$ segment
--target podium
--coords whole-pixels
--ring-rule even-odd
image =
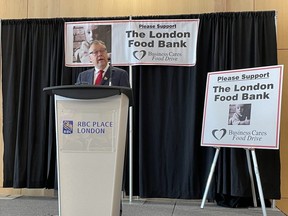
[[[131,104],[132,98],[132,92],[130,88],[125,87],[111,86],[70,85],[66,86],[57,86],[44,88],[45,92],[54,96],[55,104],[56,135],[57,151],[58,187],[59,216],[80,216],[78,215],[93,216],[97,215],[106,216],[119,216],[120,208],[124,158],[127,129],[128,109]]]

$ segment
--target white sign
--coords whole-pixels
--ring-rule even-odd
[[[57,113],[58,111],[58,120],[59,150],[65,152],[115,152],[115,141],[118,131],[119,111],[117,105],[118,100],[111,100],[111,98],[117,98],[112,96],[108,98],[88,100],[77,100],[65,98],[61,100],[61,96],[58,96]],[[96,105],[98,109],[94,109]]]
[[[136,65],[157,65],[188,66],[192,66],[196,64],[196,51],[199,20],[197,19],[191,20],[132,20],[128,22],[124,22],[114,26],[114,30],[112,36],[114,42],[112,44],[112,63],[115,65],[125,65],[129,64]]]
[[[281,105],[282,87],[283,69],[283,65],[275,65],[277,66],[262,67],[237,70],[223,71],[208,73],[206,88],[206,94],[204,107],[202,133],[201,140],[201,146],[228,147],[250,148],[269,149],[279,149],[279,143],[280,121]]]
[[[89,45],[92,41],[97,39],[105,42],[109,56],[113,65],[160,65],[183,66],[192,66],[196,64],[196,52],[198,32],[199,23],[199,19],[173,20],[169,19],[167,20],[131,20],[109,21],[69,22],[65,24],[65,56],[66,66],[70,66],[74,67],[81,66],[92,66],[89,57]]]

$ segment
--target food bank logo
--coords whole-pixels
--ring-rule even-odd
[[[143,59],[146,55],[146,51],[144,50],[140,50],[142,51],[134,51],[133,53],[134,59],[135,57],[138,61],[139,60]]]
[[[212,132],[213,137],[217,139],[217,140],[221,140],[226,134],[226,129],[223,128],[219,130],[218,129],[214,129]]]
[[[73,132],[73,121],[69,120],[63,120],[63,134],[72,134]]]

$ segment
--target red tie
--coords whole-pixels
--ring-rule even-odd
[[[103,70],[99,70],[98,75],[95,81],[95,85],[100,85],[102,80],[102,76],[104,71]]]

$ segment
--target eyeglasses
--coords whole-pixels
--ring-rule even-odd
[[[102,54],[106,52],[106,49],[99,49],[101,50],[97,50],[89,52],[90,55],[94,55],[95,56],[99,54]]]

